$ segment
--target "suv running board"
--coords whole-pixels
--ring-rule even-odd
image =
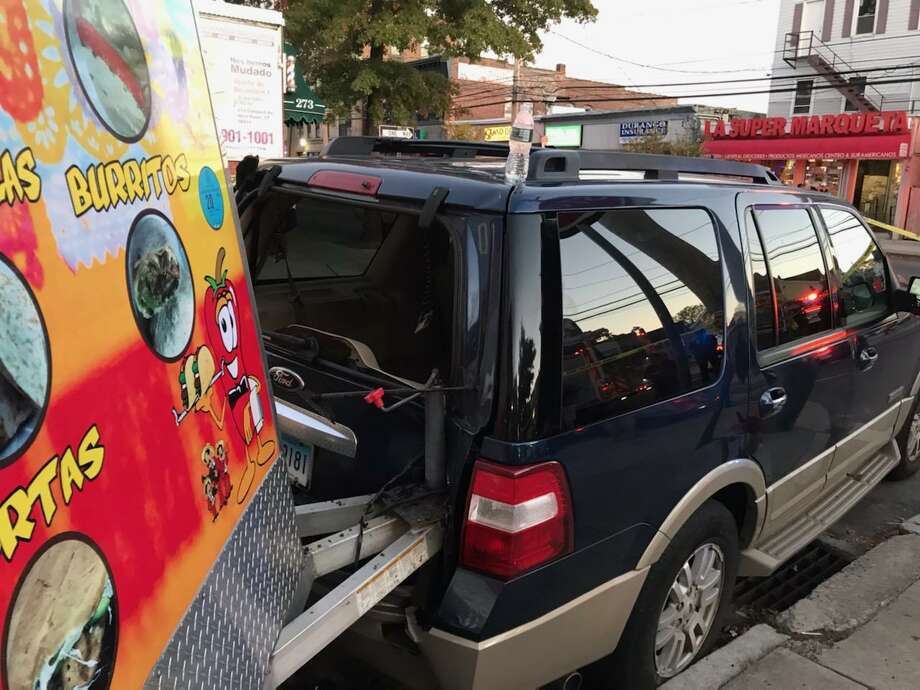
[[[885,447],[875,454],[855,472],[843,476],[832,486],[825,489],[814,504],[800,516],[779,531],[755,542],[755,546],[742,551],[739,574],[743,576],[768,576],[787,560],[833,524],[877,485],[900,460],[900,452],[895,440],[891,440]]]
[[[311,660],[323,649],[441,550],[443,535],[441,522],[444,512],[444,501],[439,497],[426,497],[396,509],[396,514],[383,515],[367,521],[361,527],[360,520],[372,497],[362,496],[297,507],[298,534],[302,537],[333,531],[332,535],[305,546],[301,586],[309,592],[315,579],[377,554],[363,566],[285,626],[281,631],[271,658],[271,677],[266,688],[276,688]]]

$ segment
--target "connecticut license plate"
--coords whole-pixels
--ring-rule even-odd
[[[281,458],[285,464],[288,475],[293,482],[305,488],[309,488],[312,468],[314,450],[312,446],[304,444],[289,436],[282,434],[280,438],[281,446]]]

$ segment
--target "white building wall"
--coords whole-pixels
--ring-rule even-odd
[[[920,30],[910,30],[908,26],[912,0],[888,0],[887,25],[884,34],[855,34],[855,16],[860,0],[853,1],[853,24],[850,37],[843,37],[846,0],[823,0],[825,6],[832,1],[834,8],[831,35],[824,44],[851,67],[840,66],[841,70],[863,70],[870,67],[916,65],[912,70],[899,70],[895,72],[863,72],[870,81],[896,79],[920,78]],[[777,30],[773,71],[774,76],[788,77],[792,75],[815,79],[815,87],[830,85],[802,60],[794,70],[782,60],[786,34],[792,31],[796,5],[804,5],[803,0],[782,0]],[[870,99],[875,95],[871,88],[877,89],[884,97],[882,107],[886,110],[905,110],[920,116],[920,83],[879,85],[866,89]],[[811,115],[843,112],[844,102],[842,95],[834,88],[816,90],[813,95]],[[771,94],[768,111],[771,116],[790,116],[792,112],[793,93]],[[773,88],[793,88],[795,83],[791,78],[773,82]],[[819,21],[816,37],[820,41],[823,31],[823,21]]]

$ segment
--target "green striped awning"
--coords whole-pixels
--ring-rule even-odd
[[[284,124],[290,126],[317,123],[321,123],[325,117],[326,108],[317,95],[304,78],[302,71],[294,58],[295,52],[290,44],[285,43],[285,88],[290,84],[288,70],[293,70],[293,81],[294,89],[290,91],[285,90],[283,97],[283,114]]]

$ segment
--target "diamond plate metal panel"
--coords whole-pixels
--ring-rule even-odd
[[[145,683],[144,690],[263,690],[273,648],[300,581],[303,556],[296,530],[293,502],[284,466],[279,461],[269,472],[218,558],[208,577]]]

